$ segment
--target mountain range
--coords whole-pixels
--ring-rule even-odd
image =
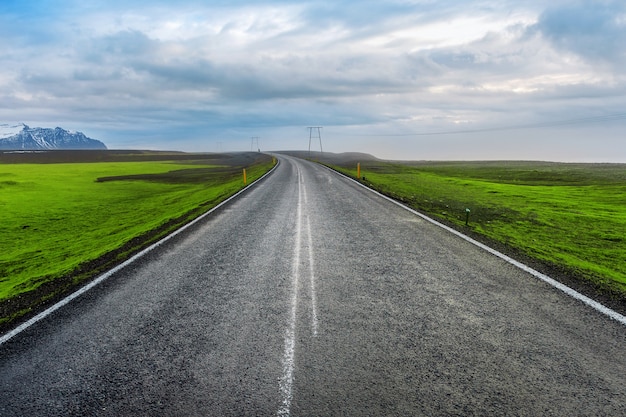
[[[42,128],[38,127],[32,128],[25,124],[21,123],[16,125],[4,124],[0,124],[0,150],[47,150],[80,149],[108,149],[103,142],[89,138],[81,132],[74,132],[63,129],[59,127],[53,128]]]

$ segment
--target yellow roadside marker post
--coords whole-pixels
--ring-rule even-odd
[[[360,163],[357,163],[357,179],[361,179],[361,167]]]
[[[244,167],[243,172],[243,180],[245,186],[247,183],[246,169]]]

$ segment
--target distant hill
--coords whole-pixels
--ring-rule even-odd
[[[13,125],[5,124],[0,124],[0,150],[46,150],[107,149],[106,145],[100,141],[89,138],[80,132],[72,132],[59,127],[53,128],[32,128],[24,124]]]

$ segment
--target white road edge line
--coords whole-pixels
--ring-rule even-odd
[[[619,313],[588,297],[540,272],[492,248],[465,235],[460,232],[408,207],[403,204],[368,187],[352,178],[347,176],[328,167],[323,166],[327,169],[351,181],[369,191],[389,201],[423,219],[481,248],[530,274],[565,293],[571,297],[580,301],[599,312],[626,326],[626,316]]]
[[[279,166],[280,162],[277,158],[277,164],[269,171],[257,180],[197,218],[178,229],[169,235],[136,254],[119,265],[104,273],[42,312],[33,317],[0,337],[0,346],[31,326],[82,295],[103,282],[111,276],[144,256],[155,249],[202,220],[243,193],[249,190],[253,184],[257,183],[272,173]]]

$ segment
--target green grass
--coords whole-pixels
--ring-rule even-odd
[[[522,162],[432,163],[412,163],[398,164],[371,162],[363,165],[361,174],[366,184],[413,207],[461,228],[465,228],[466,208],[471,209],[468,229],[481,235],[521,251],[525,254],[583,278],[610,292],[626,295],[626,165],[610,164],[565,164]],[[335,167],[352,176],[356,176],[356,167]]]
[[[242,168],[247,168],[248,184],[258,178],[272,167],[271,157],[258,158],[251,166],[210,165],[199,156],[197,161],[175,161],[19,164],[0,164],[0,208],[2,215],[0,226],[0,302],[31,292],[44,283],[72,275],[74,283],[90,275],[90,263],[117,250],[113,264],[216,205],[243,188]]]

